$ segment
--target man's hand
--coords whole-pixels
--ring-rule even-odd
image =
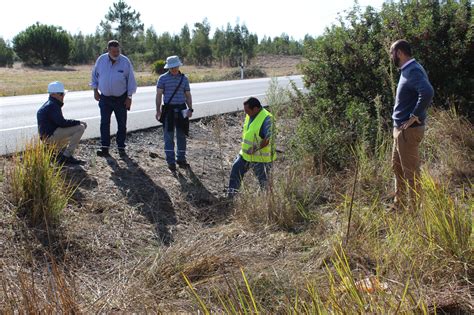
[[[406,129],[410,127],[413,123],[418,122],[416,123],[421,124],[421,122],[418,117],[413,115],[413,116],[410,117],[409,120],[405,122],[401,125],[401,129],[405,130]]]
[[[94,89],[94,97],[96,101],[99,101],[100,99],[100,95],[97,89]]]
[[[87,129],[87,123],[83,121],[81,121],[80,124],[84,126],[84,129]]]
[[[192,117],[193,112],[189,110],[187,112],[187,117],[190,118]]]
[[[125,106],[127,110],[130,110],[132,102],[132,99],[128,97],[127,97],[125,101]]]
[[[157,121],[159,121],[161,116],[161,110],[157,110],[156,113],[155,117]]]
[[[259,150],[253,146],[254,147],[249,148],[246,152],[247,154],[252,155]]]

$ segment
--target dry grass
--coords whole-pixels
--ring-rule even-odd
[[[57,165],[55,161],[55,147],[46,145],[38,139],[35,139],[26,145],[25,151],[16,155],[14,159],[14,166],[9,174],[9,190],[16,208],[16,212],[21,216],[27,218],[28,222],[34,226],[43,225],[52,227],[57,223],[62,212],[73,193],[74,189],[67,184],[61,173],[61,165]]]
[[[258,193],[256,179],[249,173],[244,180],[246,188],[235,204],[229,204],[223,197],[222,189],[238,148],[242,119],[242,115],[227,115],[200,121],[192,125],[189,146],[191,170],[180,170],[174,177],[166,168],[161,146],[161,128],[131,134],[128,157],[95,158],[93,141],[82,143],[80,157],[89,161],[84,168],[67,168],[62,172],[78,187],[64,214],[60,225],[47,243],[42,232],[30,229],[15,215],[14,206],[5,193],[5,181],[0,181],[0,200],[3,208],[0,214],[0,312],[27,311],[64,312],[71,310],[82,312],[193,312],[202,311],[234,313],[300,313],[313,314],[336,313],[427,313],[436,309],[474,311],[473,298],[472,215],[473,199],[470,173],[451,172],[450,166],[470,166],[469,154],[453,157],[436,148],[436,141],[449,144],[454,153],[470,150],[467,145],[472,126],[463,124],[465,133],[447,133],[434,124],[427,131],[425,150],[431,152],[423,168],[431,171],[424,175],[424,207],[417,212],[388,212],[382,195],[388,191],[391,180],[386,147],[377,156],[369,155],[362,145],[354,152],[364,173],[357,178],[349,243],[340,246],[346,232],[354,168],[338,174],[319,174],[307,160],[294,161],[288,152],[282,152],[274,167],[276,171],[271,191]],[[459,124],[459,118],[438,111],[431,116],[449,125]],[[293,130],[296,121],[280,114],[279,131]],[[2,158],[0,164],[6,170],[12,166],[13,160]],[[278,134],[285,144],[285,133]]]
[[[464,118],[459,116],[454,108],[448,111],[433,110],[430,116],[428,126],[423,143],[422,151],[424,160],[431,164],[430,170],[435,173],[436,177],[443,178],[448,182],[451,178],[463,181],[470,178],[472,179],[474,175],[474,130],[472,124]]]
[[[69,66],[63,67],[33,68],[25,67],[20,64],[15,64],[13,68],[0,68],[0,96],[8,96],[37,94],[46,93],[47,84],[57,80],[63,82],[68,90],[75,91],[90,90],[89,83],[91,79],[91,72],[93,65]],[[301,57],[271,56],[266,57],[258,57],[252,65],[260,68],[269,76],[282,76],[295,74],[299,73],[297,66],[301,61]],[[211,67],[200,67],[189,65],[182,66],[182,71],[188,75],[192,83],[200,82],[229,80],[230,74],[236,70],[235,68],[213,66]],[[156,84],[157,76],[151,73],[151,67],[146,65],[137,67],[135,74],[139,86],[150,86]]]

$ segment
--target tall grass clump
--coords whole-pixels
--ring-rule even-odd
[[[237,215],[245,221],[253,225],[275,226],[278,228],[289,231],[295,231],[302,225],[317,220],[318,216],[316,210],[317,206],[320,205],[325,198],[324,194],[328,189],[328,182],[323,178],[314,174],[309,167],[300,166],[292,166],[273,174],[273,176],[270,180],[269,188],[265,190],[260,190],[253,185],[244,186],[236,204],[236,209]]]
[[[57,223],[58,219],[66,205],[73,192],[72,188],[65,180],[61,173],[62,166],[55,164],[55,148],[44,144],[38,140],[32,140],[27,144],[24,152],[17,154],[14,158],[14,164],[11,169],[10,184],[12,199],[17,208],[19,216],[26,217],[30,224],[35,226],[43,224],[50,225]]]
[[[279,85],[277,78],[273,77],[270,82],[269,86],[266,92],[265,100],[268,105],[272,108],[273,115],[282,116],[283,112],[292,112],[294,108],[290,106],[287,106],[291,103],[290,97],[289,90]],[[285,115],[290,117],[291,115]]]
[[[433,243],[446,254],[452,256],[463,263],[473,264],[473,248],[472,221],[474,205],[474,200],[472,195],[459,196],[461,200],[457,200],[450,195],[447,183],[438,183],[426,171],[421,176],[420,185],[422,188],[422,205],[420,210],[422,215],[424,231],[426,234],[426,239],[429,243]]]
[[[459,114],[453,106],[450,110],[432,110],[430,114],[426,131],[421,150],[424,160],[431,164],[430,169],[437,170],[432,174],[440,177],[446,177],[471,178],[474,174],[474,165],[473,161],[474,151],[474,128],[471,122]]]
[[[1,313],[10,314],[78,314],[82,312],[79,300],[79,296],[74,281],[69,278],[63,268],[52,259],[46,268],[39,272],[40,277],[36,277],[34,271],[21,269],[17,271],[13,271],[6,268],[0,274],[0,307]]]

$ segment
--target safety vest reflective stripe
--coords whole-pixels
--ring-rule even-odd
[[[252,145],[250,146],[254,145],[258,145],[258,144],[257,142],[253,142],[245,139],[243,139],[243,143],[247,144],[248,145]]]

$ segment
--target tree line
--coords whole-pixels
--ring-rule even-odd
[[[117,39],[121,43],[123,53],[130,57],[136,63],[151,63],[165,58],[170,55],[178,55],[188,63],[199,65],[210,65],[214,63],[224,66],[236,66],[242,63],[247,64],[258,54],[302,55],[303,51],[303,42],[294,39],[285,34],[273,38],[264,37],[259,44],[258,36],[250,31],[246,26],[238,23],[217,29],[211,35],[211,26],[207,19],[194,24],[192,30],[187,24],[183,26],[179,34],[172,34],[165,32],[158,34],[154,28],[150,27],[145,30],[140,18],[140,13],[136,11],[123,0],[119,0],[111,6],[94,34],[70,34],[60,27],[56,26],[37,23],[32,25],[15,36],[11,43],[7,42],[0,38],[0,66],[11,66],[16,58],[28,65],[43,65],[88,64],[94,62],[99,55],[104,52],[107,41],[111,39]]]

